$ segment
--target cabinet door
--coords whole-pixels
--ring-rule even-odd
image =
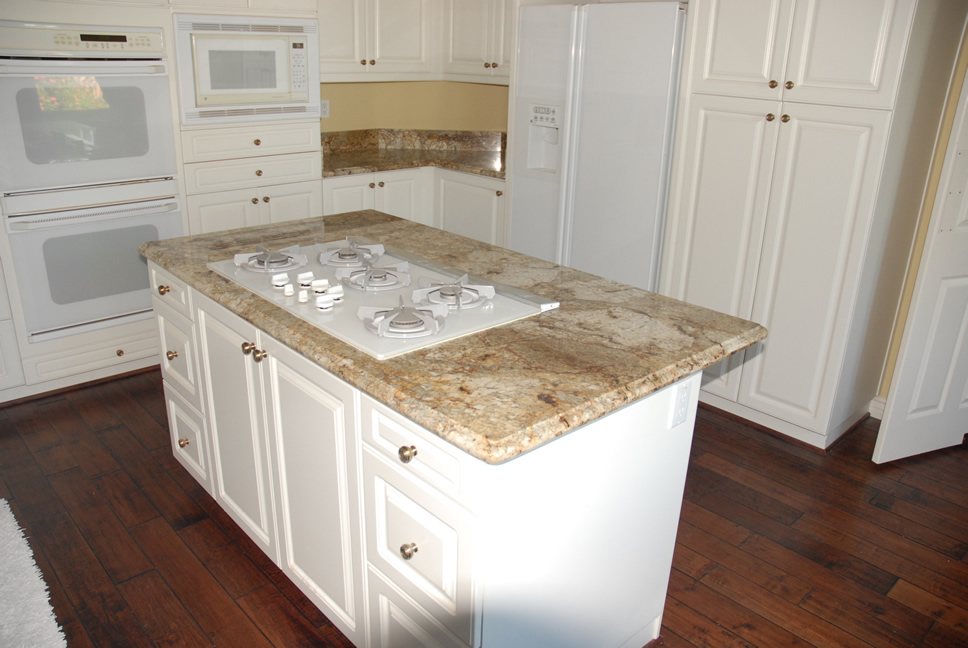
[[[367,72],[384,73],[432,72],[431,41],[430,36],[432,25],[430,0],[369,0],[366,24],[368,59],[376,62],[367,66]]]
[[[494,0],[491,39],[491,74],[496,77],[509,78],[514,44],[514,39],[515,5],[514,0]]]
[[[281,542],[281,568],[293,581],[355,645],[364,645],[362,567],[359,509],[356,468],[357,436],[357,405],[354,390],[348,385],[276,341],[263,336],[263,348],[269,354],[263,363],[267,388],[267,420],[273,444],[279,482],[276,496]]]
[[[769,337],[748,351],[740,386],[739,403],[824,435],[837,384],[850,318],[856,298],[877,187],[885,153],[890,112],[785,103],[783,109],[791,121],[780,125],[774,173],[751,318],[769,329]]]
[[[692,0],[689,6],[690,20],[694,20],[692,63],[692,91],[706,93],[768,99],[779,99],[783,90],[785,64],[793,18],[793,0]]]
[[[200,411],[204,411],[201,395],[201,391],[196,354],[195,328],[193,323],[177,313],[163,302],[161,297],[155,297],[152,303],[158,327],[160,346],[160,363],[164,381],[178,389],[191,406]]]
[[[323,180],[323,213],[327,215],[373,208],[375,199],[374,190],[376,186],[373,174],[359,174],[346,176],[328,177]]]
[[[173,451],[173,455],[185,469],[212,495],[211,475],[209,465],[208,435],[204,417],[181,397],[181,393],[166,382],[164,388],[167,413]]]
[[[504,181],[470,174],[442,170],[438,178],[436,198],[439,211],[437,222],[442,229],[484,242],[502,246],[506,245],[505,203],[503,197]]]
[[[252,188],[187,196],[186,202],[188,210],[189,234],[198,234],[250,226],[260,224],[260,193],[258,188]]]
[[[365,0],[318,0],[320,64],[321,75],[331,74],[364,73],[367,69],[366,35],[365,30],[366,11]]]
[[[260,189],[260,201],[262,212],[260,216],[260,222],[265,224],[323,216],[322,185],[321,180],[312,181],[264,187]]]
[[[784,90],[784,100],[888,109],[893,106],[909,32],[917,0],[810,0],[797,2],[786,75],[780,82],[792,84],[792,88]]]
[[[431,210],[425,207],[424,192],[425,178],[424,169],[403,170],[383,172],[373,175],[376,185],[374,205],[375,209],[403,218],[432,226],[433,215]]]
[[[491,75],[491,25],[493,9],[493,0],[445,0],[443,8],[443,27],[442,41],[444,72],[459,74]]]
[[[665,259],[665,293],[675,298],[746,319],[750,317],[778,134],[781,124],[778,118],[780,102],[701,95],[693,95],[686,115],[681,150],[682,159],[673,189],[673,202],[669,212],[675,215],[675,237]],[[705,389],[730,400],[737,399],[740,366],[744,355],[740,353],[706,370],[703,376]]]
[[[267,435],[265,429],[261,365],[254,360],[256,348],[248,353],[243,353],[242,344],[258,344],[256,328],[196,293],[193,297],[198,305],[196,321],[200,338],[200,353],[211,439],[214,470],[214,496],[223,508],[270,558],[278,562]]]

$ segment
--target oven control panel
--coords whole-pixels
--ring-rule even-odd
[[[19,54],[37,56],[45,52],[61,56],[100,56],[116,58],[141,54],[150,54],[154,58],[161,58],[164,53],[161,29],[80,28],[57,25],[45,25],[17,23],[12,21],[0,21],[0,41],[3,55],[15,56]]]

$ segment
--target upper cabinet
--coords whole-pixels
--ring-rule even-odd
[[[692,20],[696,20],[695,41],[701,44],[692,60],[692,92],[813,103],[889,109],[893,104],[916,3],[891,0],[813,0],[793,3],[789,0],[712,0],[699,11],[690,11]]]
[[[441,44],[443,55],[443,70],[445,74],[473,75],[479,77],[509,77],[512,44],[511,40],[513,12],[513,0],[444,0],[442,21]]]
[[[401,80],[407,78],[419,79],[433,73],[431,0],[318,0],[319,19],[320,69],[322,82]]]

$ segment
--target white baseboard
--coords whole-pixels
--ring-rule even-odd
[[[886,398],[880,397],[875,397],[871,402],[869,406],[870,416],[875,419],[882,420],[885,411],[886,403]]]

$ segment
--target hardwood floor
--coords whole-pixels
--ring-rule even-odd
[[[865,423],[825,457],[775,438],[702,408],[696,432],[660,644],[671,647],[882,646],[968,647],[968,446],[881,466],[870,463],[877,421]],[[70,647],[209,646],[345,647],[350,645],[171,457],[159,372],[152,371],[0,409],[0,492],[24,528],[51,593],[51,600]]]

